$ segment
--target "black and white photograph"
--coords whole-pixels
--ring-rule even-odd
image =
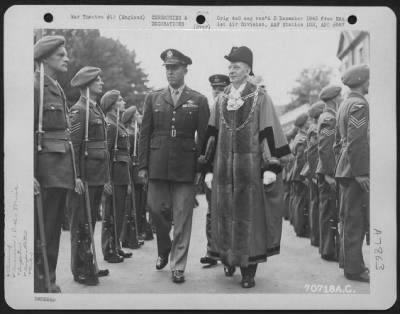
[[[11,42],[4,57],[17,66],[19,76],[5,74],[5,113],[14,123],[5,123],[5,284],[13,292],[21,282],[28,298],[24,300],[9,296],[9,306],[16,308],[105,308],[146,309],[154,308],[227,309],[309,308],[389,308],[395,300],[396,252],[395,196],[396,140],[394,62],[396,48],[377,57],[383,50],[381,32],[392,31],[395,44],[395,30],[390,22],[394,18],[387,9],[378,8],[374,26],[366,27],[372,12],[366,8],[356,15],[343,8],[337,12],[322,8],[309,10],[253,8],[218,8],[149,7],[113,9],[66,6],[65,10],[38,6],[34,15],[41,23],[29,20],[23,30],[23,61],[15,64],[12,22],[6,23],[5,40]],[[16,9],[10,16],[27,12]],[[18,127],[17,117],[27,125]],[[292,306],[288,304],[287,297],[294,297]],[[15,99],[25,99],[17,107]]]

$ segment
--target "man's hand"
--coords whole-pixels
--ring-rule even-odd
[[[112,188],[112,186],[110,182],[106,183],[104,186],[104,190],[106,194],[111,195],[113,191]]]
[[[205,183],[208,188],[211,189],[212,185],[213,174],[211,173],[207,173],[204,180]]]
[[[75,181],[75,192],[76,192],[81,195],[82,193],[83,195],[84,189],[84,185],[81,179],[79,178],[78,177]]]
[[[324,177],[325,181],[329,184],[332,190],[336,191],[336,181],[332,176],[328,175],[324,175]]]
[[[36,195],[40,194],[40,183],[36,180],[38,179],[34,178],[34,195]]]
[[[139,170],[138,175],[142,180],[143,178],[143,182],[146,186],[148,183],[148,171],[145,169],[141,169],[143,170]]]
[[[361,187],[365,192],[369,193],[369,187],[370,183],[369,181],[369,177],[365,176],[357,176],[359,177],[355,177],[355,179]]]
[[[194,182],[195,186],[197,186],[201,184],[201,183],[204,179],[204,178],[201,172],[196,172]]]

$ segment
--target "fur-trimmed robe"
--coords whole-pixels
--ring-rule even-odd
[[[242,94],[242,98],[254,94],[246,98],[242,107],[235,111],[227,111],[228,96],[231,86],[227,87],[224,92],[217,98],[211,113],[207,137],[213,136],[217,139],[216,144],[215,156],[213,162],[213,175],[211,209],[212,231],[212,249],[211,256],[221,259],[224,264],[246,267],[250,264],[265,262],[267,257],[279,253],[281,225],[282,221],[282,206],[273,206],[270,199],[266,200],[266,195],[262,181],[264,166],[263,158],[264,150],[269,150],[270,155],[278,158],[291,153],[270,98],[265,90],[247,82]],[[281,204],[282,197],[277,195],[277,204]],[[268,149],[261,144],[267,140]]]

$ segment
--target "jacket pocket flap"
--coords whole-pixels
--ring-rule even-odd
[[[44,139],[42,142],[42,152],[49,153],[65,153],[66,151],[66,146],[65,148],[66,142],[62,140],[46,139]]]
[[[154,137],[156,138],[152,138],[150,144],[150,148],[153,149],[160,149],[161,147],[161,138],[159,137]]]
[[[88,159],[102,160],[106,159],[106,152],[104,148],[98,148],[88,147]]]

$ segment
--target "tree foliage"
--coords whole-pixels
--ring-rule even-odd
[[[333,69],[329,67],[325,66],[319,66],[303,69],[302,71],[296,80],[296,85],[290,92],[292,97],[292,101],[286,106],[285,112],[290,111],[302,105],[307,103],[311,104],[315,102],[318,98],[319,93],[321,89],[327,85],[331,80]]]
[[[70,106],[75,103],[79,97],[79,90],[71,87],[70,82],[72,78],[78,70],[85,66],[94,66],[102,69],[102,78],[104,82],[103,92],[113,89],[119,90],[127,102],[127,107],[135,105],[140,109],[143,105],[144,98],[149,89],[146,85],[148,81],[147,77],[140,65],[140,63],[135,61],[136,55],[134,51],[129,51],[126,46],[122,44],[117,40],[100,36],[99,30],[95,29],[47,29],[36,35],[37,38],[46,35],[55,34],[64,36],[66,39],[66,47],[70,61],[67,73],[60,78],[60,83],[63,88]]]

